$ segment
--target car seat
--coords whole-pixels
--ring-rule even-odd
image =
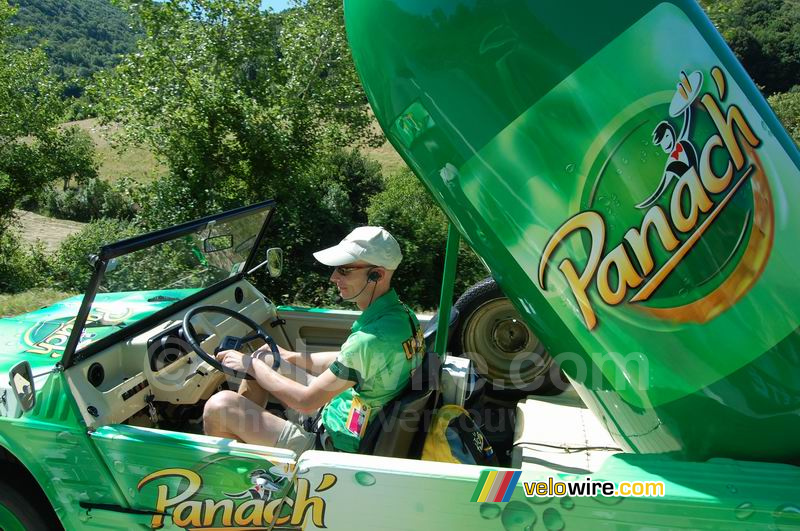
[[[370,420],[359,448],[359,453],[389,457],[420,458],[427,429],[430,424],[436,404],[439,398],[439,373],[441,369],[441,360],[434,352],[426,352],[422,363],[412,374],[410,381],[403,392],[387,404]]]

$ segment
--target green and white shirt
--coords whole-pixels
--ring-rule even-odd
[[[337,396],[322,410],[322,421],[336,448],[342,451],[357,452],[368,422],[383,406],[405,389],[413,369],[420,365],[424,352],[424,343],[421,329],[415,315],[399,299],[393,288],[368,306],[351,328],[352,333],[343,345],[340,354],[329,369],[339,378],[353,381],[355,385]]]

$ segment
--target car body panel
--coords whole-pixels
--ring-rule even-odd
[[[12,365],[24,360],[30,362],[33,369],[53,366],[63,355],[65,346],[83,298],[81,294],[58,302],[44,308],[15,317],[0,319],[0,372],[6,372]],[[123,322],[131,324],[170,305],[172,297],[183,298],[199,290],[158,290],[148,291],[98,294],[95,300],[95,311],[90,316],[79,346],[84,346],[109,335],[118,329],[117,324]],[[157,297],[163,299],[153,301]]]

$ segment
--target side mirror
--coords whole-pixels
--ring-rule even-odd
[[[225,234],[221,235],[213,236],[203,239],[203,249],[205,253],[213,253],[229,249],[233,247],[233,236],[229,234]]]
[[[35,406],[35,392],[34,379],[32,374],[30,365],[28,361],[21,361],[11,368],[9,375],[9,380],[22,410],[26,412],[30,411]]]
[[[283,251],[279,248],[269,248],[267,251],[267,268],[271,277],[275,278],[281,276],[283,265]]]

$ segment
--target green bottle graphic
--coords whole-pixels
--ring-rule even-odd
[[[375,114],[393,145],[422,180],[471,246],[485,259],[499,283],[565,370],[584,400],[626,450],[700,460],[714,456],[796,462],[800,435],[800,282],[799,209],[790,202],[800,196],[800,154],[743,69],[695,2],[541,2],[526,0],[345,0],[346,25],[356,65]]]

